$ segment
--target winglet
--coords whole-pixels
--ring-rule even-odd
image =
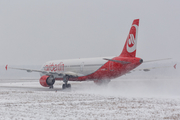
[[[174,67],[174,69],[176,69],[176,65],[178,64],[175,64]]]
[[[7,70],[8,65],[6,65],[5,68]]]

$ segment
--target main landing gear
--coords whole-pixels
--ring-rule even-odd
[[[71,84],[68,84],[69,77],[68,76],[64,76],[63,79],[64,84],[62,85],[62,89],[64,89],[71,88]]]

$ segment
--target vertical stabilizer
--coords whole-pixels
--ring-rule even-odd
[[[135,57],[136,55],[137,38],[138,34],[139,20],[140,19],[135,19],[133,22],[130,30],[125,43],[122,53],[121,52],[120,57]]]

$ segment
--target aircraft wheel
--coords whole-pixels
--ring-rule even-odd
[[[64,84],[62,85],[62,89],[71,88],[71,84],[66,84],[68,85]]]
[[[53,85],[48,87],[50,88],[48,89],[53,89]]]
[[[71,84],[67,84],[67,88],[71,88]]]
[[[64,83],[62,86],[62,89],[66,89],[66,85]]]

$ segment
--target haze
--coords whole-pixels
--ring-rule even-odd
[[[75,1],[71,0],[65,1],[55,0],[51,1],[45,0],[20,0],[16,1],[8,0],[0,0],[0,17],[1,15],[0,24],[0,54],[1,56],[0,65],[10,64],[11,65],[40,65],[49,60],[94,57],[120,55],[133,20],[139,17],[140,21],[140,24],[138,36],[137,55],[145,60],[164,58],[173,58],[174,61],[178,61],[180,57],[179,56],[180,46],[179,48],[180,18],[179,12],[180,10],[180,0],[159,0],[147,1],[137,0],[135,1],[131,0],[127,1],[111,0],[88,0],[90,1],[78,0]]]

